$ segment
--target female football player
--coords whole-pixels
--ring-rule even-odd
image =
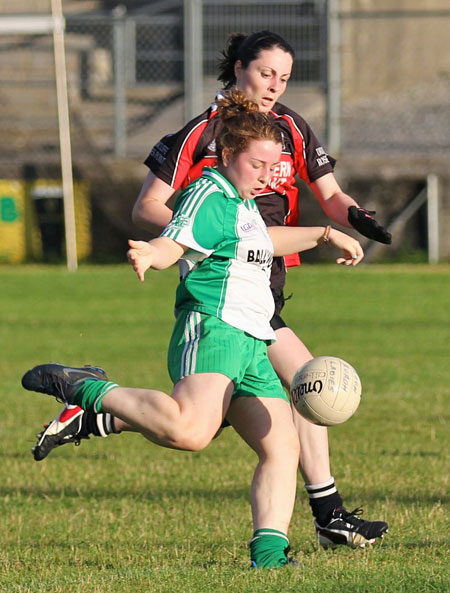
[[[207,446],[215,436],[225,417],[259,457],[250,492],[254,531],[250,545],[252,566],[275,567],[287,564],[288,530],[295,498],[297,466],[300,448],[288,397],[267,356],[267,345],[277,338],[270,323],[275,308],[270,286],[270,270],[273,257],[313,248],[325,240],[342,249],[343,255],[338,261],[350,265],[358,265],[364,254],[357,240],[331,227],[266,227],[255,202],[255,197],[264,190],[281,159],[282,134],[240,89],[229,91],[219,103],[219,116],[223,125],[216,139],[217,169],[204,168],[202,176],[186,188],[179,197],[172,219],[159,237],[149,242],[130,240],[129,259],[141,281],[149,268],[164,269],[181,259],[183,274],[176,296],[176,321],[168,352],[168,368],[174,387],[171,397],[157,390],[120,387],[106,379],[104,372],[96,367],[75,368],[57,364],[39,365],[25,374],[22,381],[25,388],[54,395],[91,413],[109,413],[156,444],[177,449],[197,451]]]
[[[295,183],[296,174],[309,185],[328,217],[341,225],[354,228],[367,237],[385,243],[390,243],[391,237],[374,219],[371,213],[359,207],[353,198],[343,192],[333,175],[335,160],[328,156],[308,124],[299,114],[278,102],[286,89],[293,65],[294,51],[283,38],[269,31],[260,31],[250,35],[236,34],[231,36],[221,62],[219,78],[226,90],[235,84],[258,104],[260,112],[265,113],[282,134],[283,142],[282,155],[269,184],[258,195],[256,203],[267,226],[282,225],[297,226],[299,213],[299,191]],[[215,139],[222,125],[217,115],[217,106],[214,102],[206,111],[191,121],[180,131],[163,138],[154,146],[145,162],[150,169],[133,211],[133,219],[138,226],[151,229],[156,225],[165,228],[173,214],[166,204],[174,192],[199,177],[204,166],[215,166],[217,159]],[[385,522],[364,520],[357,514],[346,510],[331,473],[327,429],[310,423],[293,410],[294,419],[300,442],[300,469],[309,498],[319,539],[323,546],[349,545],[353,547],[374,541],[388,530]],[[297,335],[287,326],[280,314],[285,303],[284,292],[286,266],[299,265],[298,252],[285,258],[276,256],[272,265],[271,288],[275,303],[275,311],[271,323],[278,340],[268,348],[269,357],[284,386],[288,388],[299,367],[312,358],[312,354]],[[78,407],[64,410],[39,436],[34,452],[35,459],[43,459],[54,447],[70,442],[79,442],[90,435],[103,436],[126,429],[126,425],[108,415],[85,415]]]

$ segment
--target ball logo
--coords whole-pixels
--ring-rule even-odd
[[[297,399],[302,396],[313,393],[320,394],[323,389],[323,382],[317,378],[315,381],[303,382],[297,385],[292,392],[292,395]]]

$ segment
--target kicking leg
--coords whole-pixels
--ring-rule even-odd
[[[56,417],[47,424],[45,424],[42,431],[36,435],[38,440],[32,450],[35,461],[40,461],[44,459],[57,447],[68,444],[73,443],[77,446],[80,445],[82,440],[88,440],[92,437],[106,437],[112,434],[118,434],[123,431],[136,431],[131,426],[119,419],[107,413],[100,413],[86,412],[77,405],[68,405],[66,404]]]
[[[74,368],[58,364],[51,363],[37,366],[24,374],[22,384],[25,389],[49,394],[61,399],[68,404],[77,404],[85,410],[93,412],[107,412],[119,418],[140,432],[151,441],[166,447],[190,450],[198,450],[204,448],[214,436],[219,428],[229,405],[234,388],[233,382],[221,373],[203,373],[186,376],[177,383],[171,396],[156,390],[124,388],[105,380],[103,371],[95,367]]]

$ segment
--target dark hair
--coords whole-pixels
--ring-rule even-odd
[[[228,89],[236,83],[236,78],[234,72],[234,67],[237,60],[240,60],[244,69],[254,60],[258,58],[261,51],[277,47],[290,54],[295,60],[295,53],[290,44],[277,34],[267,30],[263,30],[249,35],[242,33],[232,33],[228,39],[227,46],[222,52],[223,58],[219,59],[219,73],[218,80],[222,82],[225,89]]]
[[[257,103],[248,99],[244,92],[236,87],[223,93],[222,97],[217,100],[218,114],[223,124],[221,129],[216,139],[216,151],[218,162],[222,164],[222,151],[226,148],[231,156],[236,156],[245,151],[250,140],[257,140],[262,139],[271,140],[278,144],[282,143],[281,131],[275,127],[266,114],[259,112],[259,107]]]

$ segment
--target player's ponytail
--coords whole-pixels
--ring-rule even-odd
[[[232,33],[228,39],[228,46],[221,52],[223,57],[219,59],[218,64],[219,75],[218,79],[223,85],[224,89],[229,89],[236,81],[234,70],[235,63],[238,59],[239,48],[246,38],[246,34],[240,33]]]

